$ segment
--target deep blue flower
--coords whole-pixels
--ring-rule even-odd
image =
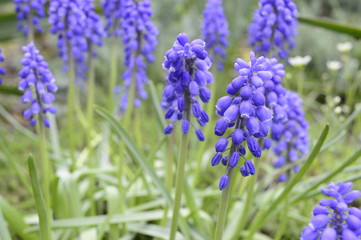
[[[49,122],[46,116],[47,113],[53,114],[56,113],[56,108],[51,105],[55,98],[54,94],[58,89],[51,71],[48,67],[48,63],[45,62],[43,56],[39,54],[39,51],[31,41],[31,43],[23,47],[24,57],[21,61],[23,68],[18,75],[21,80],[18,84],[18,89],[24,92],[21,98],[22,103],[26,104],[30,104],[30,107],[23,112],[24,119],[30,119],[31,126],[35,126],[38,117],[43,122],[46,127],[49,127]]]
[[[330,183],[328,188],[322,189],[322,193],[335,199],[324,199],[319,202],[320,206],[316,206],[313,211],[313,217],[309,225],[305,227],[301,234],[301,240],[335,240],[339,239],[356,240],[361,237],[361,210],[357,208],[348,205],[361,196],[361,192],[357,190],[352,190],[353,183],[349,182],[344,183],[340,181],[337,185],[334,183]]]
[[[104,0],[102,3],[102,7],[104,11],[104,15],[106,19],[106,23],[105,28],[106,31],[108,36],[113,36],[114,34],[117,38],[121,35],[121,22],[123,11],[123,5],[124,1],[120,0]]]
[[[64,70],[68,69],[69,56],[68,55],[69,47],[75,63],[75,69],[77,76],[83,79],[86,79],[85,72],[87,68],[86,62],[87,57],[94,57],[94,51],[88,56],[89,45],[93,44],[98,46],[102,46],[102,38],[105,37],[105,32],[99,16],[95,12],[93,2],[92,0],[53,0],[50,2],[49,13],[49,23],[51,24],[50,33],[58,35],[58,48],[59,56],[65,61]]]
[[[297,34],[297,28],[298,22],[297,20],[298,12],[296,4],[291,0],[259,0],[259,8],[254,12],[253,21],[249,28],[249,44],[254,47],[256,52],[264,56],[272,57],[277,55],[283,59],[287,57],[289,53],[295,46],[295,42],[294,38]]]
[[[210,92],[205,85],[209,84],[213,82],[213,75],[207,70],[211,67],[211,62],[207,56],[207,52],[205,48],[205,44],[203,40],[197,39],[189,43],[188,36],[184,33],[178,34],[178,36],[171,49],[166,52],[163,67],[168,70],[168,74],[166,86],[163,92],[163,97],[162,106],[166,111],[165,118],[173,122],[183,120],[182,127],[183,134],[187,134],[189,129],[183,126],[186,119],[188,125],[195,127],[190,121],[191,115],[195,118],[200,126],[205,126],[209,119],[207,114],[201,107],[198,96],[202,102],[207,103],[211,97]],[[200,141],[204,141],[204,136],[200,128],[196,128],[195,134]],[[225,142],[220,142],[218,148],[223,149]],[[216,159],[213,164],[218,164],[221,159]]]
[[[144,88],[145,85],[148,81],[148,77],[146,73],[146,61],[153,64],[154,60],[153,51],[155,50],[157,43],[157,37],[158,31],[157,29],[150,19],[152,15],[151,2],[148,0],[139,1],[131,0],[125,0],[124,4],[121,27],[122,29],[122,38],[124,46],[125,58],[124,64],[126,68],[125,72],[123,74],[124,84],[120,91],[122,95],[119,107],[121,112],[125,112],[128,105],[128,99],[132,84],[134,85],[134,99],[132,104],[139,107],[141,103],[141,99],[146,99],[148,95]]]
[[[291,91],[287,91],[284,97],[283,111],[286,115],[286,122],[278,121],[280,122],[274,122],[271,129],[271,137],[274,142],[273,151],[277,157],[276,161],[273,164],[275,168],[279,168],[284,166],[285,164],[294,162],[302,158],[308,153],[309,149],[309,136],[307,131],[309,126],[308,122],[305,120],[305,116],[302,107],[302,100],[297,93]],[[286,180],[286,176],[281,176],[279,179],[283,181]],[[293,169],[296,173],[298,171],[298,167]]]
[[[215,130],[215,134],[219,136],[223,136],[228,128],[233,128],[232,132],[226,137],[220,138],[215,147],[217,152],[215,156],[218,161],[219,153],[223,154],[227,150],[228,140],[230,137],[232,144],[231,149],[228,157],[224,165],[227,165],[226,176],[230,169],[238,167],[243,176],[253,175],[256,170],[251,161],[245,158],[246,151],[245,144],[247,144],[249,151],[256,157],[260,157],[262,152],[261,147],[256,139],[265,138],[268,134],[268,130],[272,123],[272,111],[266,106],[264,86],[263,88],[264,83],[272,79],[274,74],[271,70],[270,60],[263,57],[256,58],[254,53],[250,52],[250,62],[247,62],[242,59],[238,58],[235,64],[235,68],[238,72],[239,76],[233,79],[231,83],[227,86],[227,91],[229,95],[219,98],[216,105],[216,113],[221,117],[216,123]],[[212,160],[212,165],[216,165],[217,161]],[[220,186],[226,187],[224,181]],[[243,161],[239,164],[241,158]]]
[[[3,80],[1,76],[5,75],[6,74],[6,70],[2,67],[0,65],[0,84],[2,84]],[[2,54],[2,50],[0,47],[0,62],[4,62],[5,60],[5,59]]]
[[[212,57],[212,61],[218,63],[218,69],[223,71],[224,65],[223,60],[226,56],[226,52],[225,50],[228,46],[227,38],[229,37],[228,23],[224,13],[224,10],[222,4],[222,0],[208,0],[205,6],[203,13],[203,17],[202,32],[203,38],[206,43],[206,47],[209,53]]]
[[[15,10],[17,15],[18,25],[18,30],[22,30],[26,36],[29,32],[29,28],[30,28],[34,27],[38,32],[42,33],[43,29],[41,25],[41,18],[45,18],[46,15],[44,10],[44,6],[46,2],[46,0],[13,0],[13,1],[15,5]]]

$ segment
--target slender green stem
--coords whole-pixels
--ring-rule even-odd
[[[37,132],[40,139],[40,143],[39,141],[40,147],[41,157],[41,161],[43,180],[42,182],[45,201],[46,210],[50,213],[51,206],[50,201],[50,186],[51,176],[53,171],[50,163],[49,162],[47,150],[47,142],[45,134],[45,130],[43,124],[41,115],[39,115],[39,121],[36,126]]]
[[[298,84],[297,89],[298,93],[302,96],[303,95],[304,81],[305,78],[304,67],[302,67],[298,69]]]
[[[87,142],[89,153],[89,167],[94,168],[95,166],[93,154],[92,137],[92,132],[94,129],[94,111],[93,107],[94,105],[95,83],[95,72],[94,63],[92,55],[92,48],[93,44],[89,41],[88,58],[88,72],[87,76],[88,86],[87,112],[88,127],[87,134]],[[94,215],[96,211],[95,206],[95,201],[93,197],[94,195],[95,178],[93,174],[90,177],[89,194],[91,201],[90,208],[90,212],[89,210],[90,215]]]
[[[282,212],[280,218],[280,222],[278,225],[278,227],[275,235],[274,240],[281,240],[283,235],[285,232],[287,225],[288,221],[289,221],[288,217],[289,203],[289,196],[287,195],[285,199],[285,204],[284,204]]]
[[[217,219],[217,223],[216,228],[214,240],[222,240],[223,236],[223,233],[226,220],[228,203],[229,198],[230,194],[230,191],[231,187],[229,183],[228,185],[222,192],[221,201],[219,205],[218,215]],[[229,181],[230,183],[233,175],[233,169],[229,169],[228,174],[227,174],[229,178]]]
[[[71,41],[67,40],[68,58],[68,89],[67,110],[68,110],[67,115],[67,124],[68,138],[70,154],[70,157],[72,161],[72,165],[71,169],[74,170],[76,165],[75,150],[75,142],[74,138],[75,132],[74,122],[75,100],[75,91],[74,76],[75,78],[74,69],[74,62],[70,42]]]
[[[214,79],[214,80],[210,87],[211,95],[212,93],[209,103],[206,104],[206,111],[209,115],[210,121],[211,122],[214,117],[214,111],[215,107],[216,99],[217,81],[215,77],[216,77],[217,71],[213,70],[217,68],[213,68],[212,71]],[[206,149],[207,145],[205,144],[201,144],[200,147],[199,151],[197,151],[196,162],[197,160],[195,171],[193,182],[193,186],[197,185],[202,174],[202,157]],[[209,126],[208,126],[204,128],[204,134],[206,139],[208,139],[212,136],[213,132],[213,129]],[[217,62],[213,62],[213,66],[217,66]]]
[[[27,39],[28,43],[32,42],[34,39],[34,31],[33,24],[32,19],[33,21],[32,11],[29,11],[27,19],[28,24],[28,28]]]
[[[227,163],[227,168],[228,184],[226,188],[222,190],[222,194],[221,201],[219,205],[218,215],[217,219],[215,235],[214,239],[217,240],[222,240],[224,228],[226,220],[228,203],[229,203],[229,199],[231,187],[233,172],[234,169],[230,167],[229,163],[229,159]],[[245,122],[243,118],[238,118],[235,125],[235,129],[244,129]],[[233,153],[237,151],[237,146],[233,144],[232,145],[229,154],[229,158],[231,157]]]
[[[115,36],[112,37],[111,51],[111,55],[110,74],[109,93],[109,98],[108,102],[109,106],[109,111],[112,112],[114,111],[114,100],[115,102],[114,95],[114,91],[117,80],[117,73],[118,53],[118,43],[119,39]]]
[[[169,240],[174,240],[175,238],[176,233],[178,225],[179,212],[181,203],[181,198],[183,190],[184,179],[185,165],[187,155],[188,145],[188,135],[183,133],[181,142],[180,153],[179,162],[177,166],[176,179],[175,199],[174,202],[172,219],[170,236]]]

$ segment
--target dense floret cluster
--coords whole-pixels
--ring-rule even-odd
[[[1,76],[5,75],[6,74],[6,70],[2,67],[0,65],[0,84],[2,84],[3,80]],[[0,62],[4,62],[5,60],[5,59],[2,54],[2,50],[0,47]]]
[[[46,2],[46,0],[13,0],[15,5],[15,9],[17,16],[17,20],[19,21],[18,26],[18,30],[22,30],[25,35],[28,35],[29,31],[29,27],[30,28],[34,27],[37,31],[41,33],[43,32],[43,28],[42,28],[40,19],[45,17],[46,15],[44,10],[44,6]]]
[[[307,131],[309,124],[305,119],[305,115],[302,109],[302,100],[297,93],[291,91],[287,91],[285,98],[284,109],[287,116],[287,122],[280,122],[272,124],[271,136],[275,143],[273,147],[273,151],[277,157],[277,159],[273,164],[274,168],[279,168],[283,166],[287,163],[291,163],[296,161],[303,157],[308,153],[309,149],[309,136]],[[281,174],[279,180],[284,182],[287,178],[287,174]],[[294,171],[297,172],[299,168],[298,165],[294,166]]]
[[[224,13],[224,10],[222,4],[222,0],[208,0],[203,13],[203,21],[202,30],[203,38],[206,42],[206,47],[209,53],[213,57],[212,62],[218,64],[218,69],[223,71],[224,65],[223,60],[226,56],[226,52],[225,50],[228,46],[227,38],[229,37],[228,23]]]
[[[144,88],[145,85],[148,81],[148,77],[146,73],[146,61],[152,63],[154,60],[153,51],[155,50],[157,43],[157,37],[158,31],[157,29],[150,19],[152,15],[151,2],[148,0],[139,1],[127,0],[124,3],[122,22],[121,25],[125,56],[124,64],[126,68],[125,72],[123,73],[124,85],[121,90],[122,94],[121,100],[119,106],[121,112],[125,112],[128,105],[128,100],[132,84],[134,84],[134,100],[133,104],[136,106],[141,106],[141,99],[147,99],[147,93]]]
[[[215,134],[219,136],[223,136],[228,128],[233,128],[232,132],[226,137],[221,137],[215,145],[216,153],[211,161],[212,166],[218,165],[221,161],[227,168],[227,172],[221,179],[219,186],[222,191],[227,185],[227,176],[229,169],[239,167],[240,171],[243,176],[254,175],[255,169],[253,163],[245,158],[246,150],[244,143],[247,143],[248,149],[255,157],[260,157],[262,152],[261,148],[256,139],[263,138],[268,135],[269,128],[272,123],[272,112],[266,105],[266,99],[263,86],[265,81],[272,79],[273,75],[269,68],[269,59],[262,57],[256,58],[254,53],[250,52],[250,62],[247,62],[242,59],[238,58],[235,64],[235,68],[239,74],[227,87],[227,92],[229,95],[222,97],[217,101],[216,108],[216,113],[221,117],[216,123],[215,130]],[[229,138],[231,139],[231,146],[229,156],[223,154],[227,149]],[[244,159],[244,163],[239,165],[240,157]]]
[[[37,119],[37,115],[47,128],[49,126],[49,122],[46,117],[46,113],[50,113],[52,114],[56,113],[56,108],[51,105],[55,98],[54,94],[58,89],[51,71],[50,70],[42,55],[40,55],[38,50],[33,43],[23,47],[24,57],[21,61],[23,67],[17,76],[21,79],[18,85],[19,90],[25,92],[21,98],[22,103],[27,104],[31,104],[31,106],[23,112],[24,119],[30,119],[31,126],[35,126]]]
[[[108,36],[112,36],[114,35],[118,38],[121,34],[121,21],[122,17],[123,9],[122,9],[124,1],[120,0],[105,0],[102,2],[102,6],[106,20],[105,30],[106,30]]]
[[[77,0],[54,0],[50,2],[49,13],[49,23],[51,24],[50,33],[58,35],[58,47],[59,55],[65,62],[64,70],[68,70],[69,56],[70,52],[75,62],[76,75],[84,79],[86,78],[84,74],[87,68],[86,62],[87,52],[89,48],[89,44],[102,45],[102,38],[106,35],[99,17],[94,11],[94,6],[92,0],[85,0],[81,1]]]
[[[272,57],[276,55],[283,59],[287,57],[290,50],[294,48],[295,42],[294,38],[297,34],[297,30],[298,20],[297,21],[298,12],[296,4],[291,0],[260,0],[258,9],[254,12],[253,21],[249,28],[249,44],[254,47],[256,52],[264,56]]]
[[[361,192],[357,190],[352,190],[353,184],[349,182],[344,183],[340,181],[337,185],[334,183],[330,183],[328,188],[322,189],[323,194],[330,196],[335,199],[324,199],[319,202],[320,206],[316,206],[313,211],[313,217],[309,225],[305,227],[301,234],[301,240],[336,240],[340,239],[349,240],[358,240],[361,236],[361,210],[355,207],[351,207],[348,205],[361,196]]]
[[[205,140],[201,129],[195,127],[190,121],[192,114],[200,126],[205,126],[209,120],[207,113],[201,108],[198,98],[203,102],[206,103],[210,100],[211,92],[205,85],[213,83],[213,77],[209,70],[211,63],[205,48],[205,41],[198,39],[189,42],[188,36],[184,33],[178,34],[178,36],[171,49],[166,52],[163,67],[168,70],[168,74],[166,86],[163,92],[163,99],[162,106],[166,110],[165,118],[173,122],[182,121],[182,128],[183,134],[188,134],[191,125],[194,127],[197,138],[201,141]],[[170,124],[165,128],[164,133],[169,134],[173,131],[174,125]]]

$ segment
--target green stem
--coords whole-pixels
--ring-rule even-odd
[[[209,115],[210,121],[211,122],[215,116],[214,111],[216,100],[216,98],[217,82],[216,78],[215,78],[217,71],[214,71],[214,67],[212,72],[214,77],[214,80],[210,87],[211,95],[212,93],[209,103],[206,104],[206,111]],[[193,182],[193,186],[197,186],[197,185],[202,174],[202,156],[203,156],[207,146],[206,144],[201,144],[200,147],[199,151],[197,151],[196,162],[197,160],[195,171]],[[213,129],[209,126],[204,128],[204,134],[206,139],[209,139],[213,134]],[[213,62],[213,66],[217,66],[217,62]]]
[[[89,167],[94,168],[95,166],[93,154],[92,137],[92,132],[94,129],[94,112],[93,108],[94,104],[95,82],[95,74],[94,63],[92,55],[92,44],[89,40],[88,61],[88,80],[87,78],[88,84],[88,88],[87,111],[88,128],[87,132],[87,142],[89,153]],[[89,194],[91,201],[90,208],[90,212],[89,210],[90,215],[94,215],[96,211],[95,206],[95,201],[93,197],[94,195],[95,178],[94,175],[91,175],[89,181],[90,181],[89,190]]]
[[[228,203],[229,198],[230,194],[230,191],[231,187],[229,183],[228,185],[222,192],[221,201],[219,205],[218,215],[217,219],[217,223],[216,228],[214,240],[222,240],[224,228],[226,220]],[[233,174],[233,169],[230,169],[227,175],[228,175],[229,179],[228,181],[231,182],[231,181]]]
[[[255,176],[250,176],[250,182],[248,187],[247,194],[246,202],[243,208],[242,215],[238,224],[237,223],[237,227],[238,231],[232,236],[232,239],[237,239],[239,235],[239,233],[243,230],[245,226],[249,215],[252,208],[252,206],[254,198],[254,188],[256,181],[257,177],[257,173]],[[257,165],[257,163],[260,161],[256,161],[256,164]],[[256,169],[257,169],[257,166],[256,167],[255,165]]]
[[[223,236],[223,233],[226,220],[228,203],[229,203],[229,199],[230,193],[233,174],[234,169],[230,167],[229,163],[229,159],[227,163],[227,168],[228,184],[226,188],[222,190],[222,194],[221,201],[219,205],[218,215],[217,219],[215,235],[214,239],[217,240],[222,240]],[[235,125],[235,129],[244,129],[245,122],[243,118],[238,118]],[[233,153],[237,151],[237,146],[232,143],[232,145],[229,154],[229,158],[231,157]]]
[[[75,142],[74,137],[75,133],[74,122],[74,107],[76,103],[75,102],[75,91],[74,76],[75,78],[74,69],[74,63],[73,56],[71,48],[71,45],[69,40],[67,40],[68,58],[68,82],[69,84],[68,89],[67,110],[68,110],[67,115],[67,124],[68,138],[70,154],[70,157],[72,161],[72,165],[71,169],[74,170],[76,165],[75,150]]]
[[[50,203],[50,184],[52,171],[51,164],[49,164],[49,161],[47,151],[47,143],[45,135],[45,130],[43,125],[43,121],[41,115],[39,115],[39,120],[36,126],[36,130],[40,139],[39,145],[40,143],[41,162],[43,179],[42,183],[43,187],[43,192],[44,194],[46,211],[49,213],[51,208]]]
[[[116,85],[117,79],[117,69],[118,55],[117,57],[118,51],[118,43],[119,39],[115,36],[112,37],[111,51],[111,55],[110,74],[109,95],[109,101],[108,99],[109,107],[109,111],[112,112],[114,111],[114,100],[115,102],[114,95],[114,90]]]
[[[27,20],[28,24],[28,30],[27,39],[28,43],[32,42],[34,39],[34,30],[32,20],[33,18],[31,10],[30,9]]]
[[[297,90],[299,95],[301,96],[303,95],[304,79],[305,78],[304,67],[303,67],[299,69],[298,76],[298,85]]]
[[[185,165],[187,154],[188,147],[188,143],[189,139],[187,134],[183,134],[181,140],[180,155],[176,173],[176,182],[175,197],[173,209],[171,228],[170,236],[169,240],[174,240],[175,238],[176,233],[178,225],[179,212],[181,203],[181,198],[183,190],[184,180]]]

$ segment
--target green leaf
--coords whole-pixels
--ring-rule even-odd
[[[126,145],[130,153],[134,158],[141,166],[144,170],[151,178],[155,184],[156,184],[163,196],[171,207],[172,204],[172,200],[168,191],[165,187],[161,180],[159,179],[154,170],[147,160],[135,145],[130,137],[127,132],[119,123],[106,109],[99,106],[96,106],[95,108],[97,112],[109,122],[116,132]]]
[[[156,115],[158,119],[158,121],[156,121],[160,124],[160,128],[164,129],[166,126],[167,125],[163,116],[163,114],[160,107],[159,97],[158,97],[156,89],[153,82],[151,80],[149,83],[150,93],[153,105],[155,109],[157,114]]]
[[[97,216],[85,217],[54,220],[52,223],[52,229],[68,229],[92,227],[100,225],[105,221],[108,216],[106,215],[99,215]],[[115,214],[109,221],[110,224],[130,223],[133,222],[143,222],[159,220],[163,218],[164,212],[163,210],[156,210],[152,211],[148,211],[135,213],[128,214],[130,213],[122,214]],[[39,229],[39,226],[35,226],[28,229],[29,232],[36,231]]]
[[[323,28],[328,30],[335,31],[335,32],[347,34],[356,38],[357,39],[361,38],[361,29],[354,26],[343,24],[327,20],[322,19],[299,17],[298,20],[302,23],[306,24]]]
[[[33,193],[35,200],[36,206],[38,211],[40,230],[40,239],[45,240],[49,240],[53,239],[52,233],[51,232],[51,228],[49,215],[46,208],[45,203],[44,197],[42,192],[37,173],[37,170],[32,156],[31,153],[28,157],[28,164],[30,177],[32,185]]]
[[[131,231],[145,235],[150,236],[153,238],[158,238],[165,239],[169,238],[169,232],[170,232],[169,228],[167,228],[151,224],[129,224],[127,228],[130,232]],[[176,238],[177,240],[186,239],[178,232],[177,231]]]
[[[22,94],[22,92],[16,88],[3,85],[0,85],[0,94],[5,94],[14,95],[21,96]]]
[[[324,183],[327,183],[332,179],[338,174],[342,172],[345,168],[353,163],[360,157],[361,157],[361,149],[358,151],[352,156],[347,160],[342,163],[339,167],[330,172],[326,175],[313,184],[306,190],[302,192],[303,193],[295,197],[292,201],[292,203],[298,202],[299,201],[303,199],[307,194],[313,190],[314,190],[319,186]]]
[[[9,204],[5,199],[0,196],[0,208],[4,217],[8,224],[9,228],[22,238],[20,239],[29,240],[34,240],[39,239],[33,234],[27,233],[26,230],[29,227],[25,222],[22,215],[18,212],[18,210]]]
[[[7,223],[4,218],[2,212],[1,208],[0,210],[0,239],[5,240],[11,240],[11,238],[7,225]]]
[[[306,161],[303,165],[299,172],[293,177],[279,196],[270,205],[267,210],[258,213],[255,219],[252,223],[249,232],[248,239],[252,239],[252,237],[257,230],[261,228],[268,219],[286,197],[293,188],[300,180],[310,167],[313,162],[317,156],[327,136],[329,129],[329,125],[326,125],[321,135],[311,153]]]

